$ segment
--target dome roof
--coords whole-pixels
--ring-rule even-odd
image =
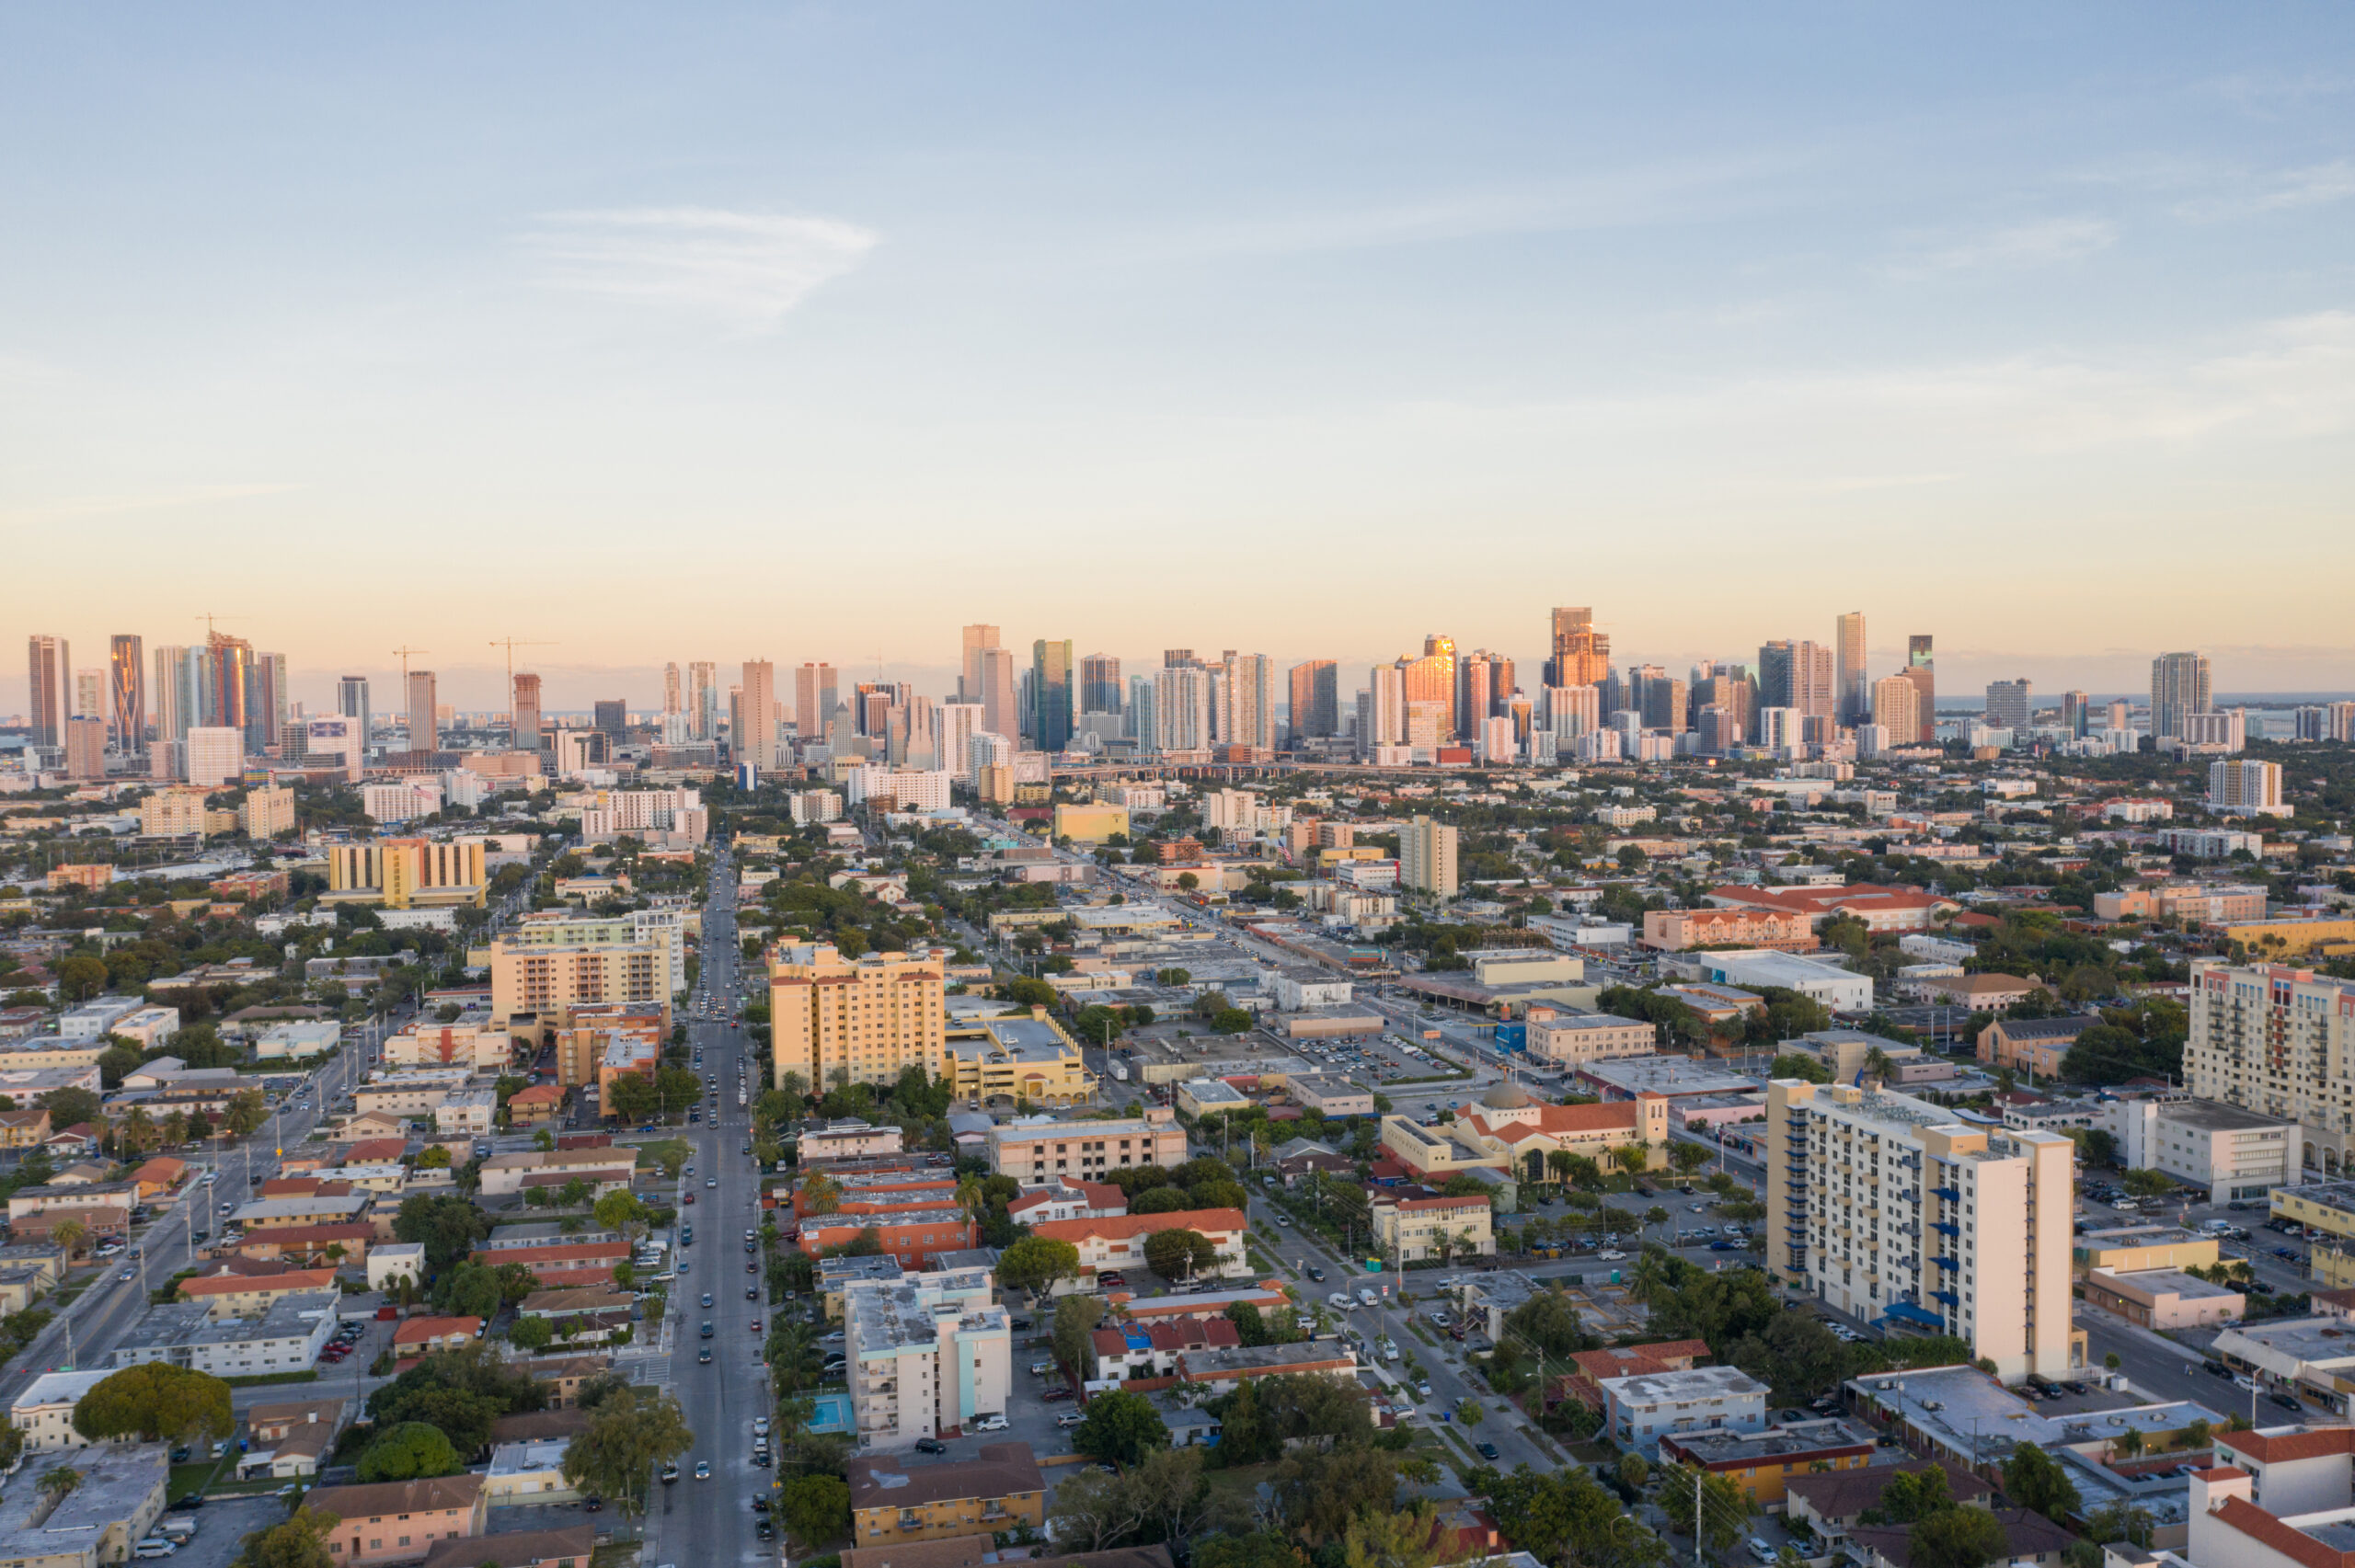
[[[1497,1084],[1483,1096],[1481,1103],[1485,1107],[1499,1109],[1512,1109],[1524,1107],[1535,1103],[1528,1093],[1513,1082],[1507,1081]]]

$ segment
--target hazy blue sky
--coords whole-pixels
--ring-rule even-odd
[[[1362,660],[1396,655],[1434,629],[1534,661],[1549,603],[1591,603],[1624,656],[1682,665],[1867,612],[1880,664],[1915,630],[1937,635],[1947,691],[1995,675],[2131,687],[2158,647],[2208,647],[2223,688],[2355,686],[2344,586],[2355,559],[2355,13],[2341,6],[567,6],[12,7],[0,14],[0,490],[8,628],[167,642],[201,633],[200,612],[291,655],[312,702],[339,666],[388,670],[396,644],[422,645],[460,703],[496,704],[490,636],[542,636],[556,702],[655,693],[645,668],[694,658],[884,662],[936,689],[968,619],[1145,659],[1166,643]],[[0,710],[23,701],[15,657],[0,661]]]

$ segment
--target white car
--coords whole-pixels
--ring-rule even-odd
[[[1355,1298],[1348,1291],[1335,1291],[1328,1298],[1329,1304],[1338,1310],[1345,1311],[1354,1309],[1358,1304]]]
[[[1008,1420],[1003,1413],[985,1415],[978,1418],[970,1425],[974,1432],[992,1432],[1005,1430],[1008,1425]]]
[[[1086,1418],[1084,1413],[1077,1412],[1064,1412],[1057,1416],[1057,1425],[1062,1428],[1071,1428],[1083,1424]]]
[[[1599,1261],[1607,1262],[1614,1262],[1622,1261],[1628,1255],[1622,1251],[1616,1250],[1605,1250],[1597,1254]]]

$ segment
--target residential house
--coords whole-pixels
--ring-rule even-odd
[[[424,1480],[314,1489],[304,1500],[316,1512],[333,1515],[339,1520],[326,1540],[331,1559],[339,1565],[406,1562],[423,1560],[437,1543],[483,1536],[486,1523],[485,1478],[477,1473]]]
[[[854,1539],[862,1548],[961,1537],[984,1537],[1027,1526],[1035,1530],[1044,1526],[1045,1480],[1028,1446],[1020,1443],[982,1444],[975,1459],[911,1466],[891,1455],[856,1456],[847,1461]]]

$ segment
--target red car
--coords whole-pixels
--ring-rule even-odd
[[[692,1206],[695,1201],[695,1194],[689,1192],[682,1195],[682,1205]]]

